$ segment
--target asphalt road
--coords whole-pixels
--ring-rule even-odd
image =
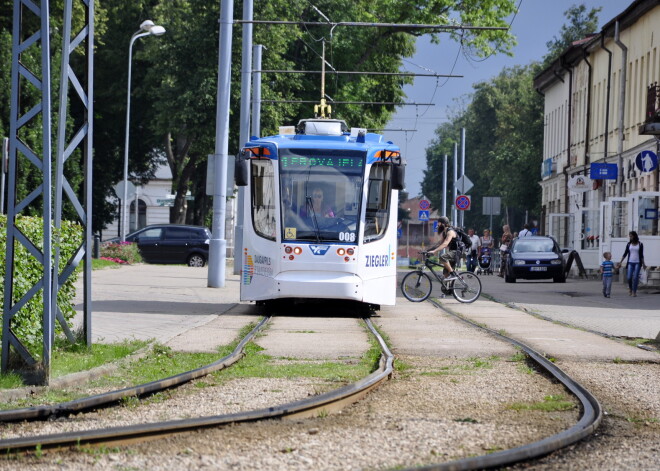
[[[566,283],[554,283],[550,280],[519,280],[515,283],[505,283],[503,278],[492,275],[481,275],[481,279],[484,293],[497,301],[515,306],[550,319],[612,336],[623,337],[655,338],[660,332],[660,288],[641,288],[637,297],[629,297],[627,285],[620,282],[613,283],[611,298],[605,298],[602,294],[602,281],[595,279],[568,279]]]

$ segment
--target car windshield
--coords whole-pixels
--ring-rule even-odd
[[[526,239],[522,240],[518,240],[514,246],[513,251],[514,253],[529,252],[553,252],[554,245],[552,240],[544,239]]]

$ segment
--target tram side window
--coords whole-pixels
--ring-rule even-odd
[[[370,173],[367,198],[367,206],[366,210],[364,240],[368,242],[382,238],[388,225],[390,197],[391,191],[390,178],[391,166],[387,165],[376,165],[372,166]]]
[[[275,182],[273,166],[271,160],[251,160],[251,189],[252,221],[255,232],[262,237],[275,240],[276,228]]]

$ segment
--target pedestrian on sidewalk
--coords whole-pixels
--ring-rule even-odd
[[[626,246],[624,253],[617,267],[621,267],[625,258],[628,257],[626,274],[629,288],[629,296],[637,297],[636,296],[639,280],[640,269],[643,267],[646,268],[644,261],[643,245],[640,241],[638,235],[635,231],[630,231],[629,236],[629,241]]]
[[[508,256],[512,241],[513,241],[513,236],[510,230],[510,225],[503,225],[503,234],[501,238],[500,245],[500,268],[498,276],[503,278],[506,270],[506,264],[508,260]]]
[[[603,296],[610,299],[613,274],[615,266],[611,259],[611,252],[604,252],[603,256],[605,260],[601,263],[600,272],[602,276],[603,286]]]
[[[480,246],[481,241],[479,236],[475,235],[475,232],[473,228],[468,228],[468,235],[471,241],[471,246],[466,256],[467,271],[474,272],[478,264],[478,257]]]
[[[530,230],[530,225],[527,223],[525,223],[522,230],[520,232],[518,236],[519,237],[523,237],[532,236],[533,234]]]

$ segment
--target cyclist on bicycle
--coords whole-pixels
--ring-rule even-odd
[[[445,216],[441,216],[438,220],[438,232],[440,239],[438,245],[428,251],[431,254],[435,253],[447,248],[445,252],[439,256],[439,261],[449,275],[445,278],[448,280],[459,277],[455,271],[454,271],[452,263],[455,264],[456,262],[458,252],[457,235],[455,231],[451,228],[449,219]]]

